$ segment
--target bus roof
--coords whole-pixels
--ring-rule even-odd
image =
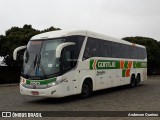
[[[111,37],[103,34],[97,33],[91,31],[85,30],[75,30],[69,31],[63,30],[59,30],[57,31],[52,31],[39,34],[32,37],[31,40],[43,40],[53,38],[63,37],[77,35],[92,37],[94,38],[101,39],[109,41],[111,41],[124,44],[132,45],[145,48],[144,46],[136,44],[134,44],[130,42],[128,42],[124,40]]]

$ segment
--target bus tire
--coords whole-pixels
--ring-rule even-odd
[[[84,81],[84,83],[83,83],[80,97],[83,98],[87,98],[91,96],[93,90],[92,89],[92,83],[88,81]]]
[[[136,86],[136,82],[135,75],[132,75],[131,78],[130,83],[130,87],[133,88]]]
[[[140,74],[138,74],[136,78],[136,82],[135,85],[138,86],[139,85],[141,80],[140,79]]]

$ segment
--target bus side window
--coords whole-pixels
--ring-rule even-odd
[[[103,57],[111,57],[111,43],[109,41],[101,40],[99,41],[100,45],[100,56]]]
[[[69,69],[71,66],[71,61],[70,63],[71,57],[71,51],[65,51],[63,59],[64,62],[62,63],[64,63],[63,66],[64,69]]]
[[[100,40],[99,42],[100,46],[100,57],[105,57],[106,53],[105,45],[105,41],[104,40]]]
[[[74,56],[74,51],[68,47],[66,47],[65,49],[64,47],[63,53],[62,57],[63,55],[62,59],[63,63],[63,68],[64,70],[68,70],[74,68],[75,67]]]
[[[138,46],[137,49],[137,56],[138,54],[137,59],[141,59],[142,55],[141,50]]]
[[[126,51],[126,49],[125,51],[126,47],[123,43],[121,46],[122,46],[122,58],[127,58]]]
[[[89,48],[87,47],[86,46],[83,58],[87,59],[87,58],[91,57],[89,54]]]
[[[122,48],[121,44],[117,43],[116,44],[116,57],[118,58],[122,58]]]
[[[146,49],[144,48],[142,48],[142,59],[148,58],[147,57]]]
[[[93,38],[88,38],[85,49],[83,57],[85,59],[92,58],[90,57],[95,57],[99,55],[99,45],[98,40],[97,40]]]
[[[116,52],[117,52],[116,48],[116,44],[113,42],[111,42],[111,47],[112,45],[111,51],[112,49],[112,53],[111,57],[115,58],[116,56]]]
[[[128,58],[129,59],[130,58],[129,47],[128,45],[124,45],[124,50],[123,50],[125,57],[123,58]]]

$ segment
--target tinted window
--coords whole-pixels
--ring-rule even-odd
[[[142,52],[141,48],[137,48],[137,57],[138,59],[142,58]]]
[[[116,56],[116,47],[117,47],[115,43],[111,42],[111,50],[112,52],[111,57],[115,58]]]
[[[144,49],[143,47],[142,52],[143,59],[147,58],[147,55],[145,47]]]
[[[138,55],[137,59],[145,59],[146,57],[146,50],[143,48],[136,48],[138,49],[137,52],[137,57]]]
[[[83,36],[71,36],[67,37],[65,42],[72,42],[77,43],[73,46],[70,47],[74,47],[72,49],[74,50],[75,56],[74,54],[74,59],[78,59],[81,48],[85,37]]]
[[[137,59],[145,59],[146,57],[146,49],[134,46],[118,43],[104,40],[103,40],[92,38],[88,38],[88,42],[87,40],[85,51],[84,54],[84,58],[86,59],[92,57],[107,57],[120,58]]]
[[[129,52],[130,56],[129,58],[133,59],[137,59],[137,47],[135,46],[129,46],[129,50],[130,54]]]
[[[124,44],[121,44],[122,48],[121,46],[122,50],[122,58],[130,58],[129,55],[129,46]]]
[[[72,51],[68,51],[66,50],[63,58],[64,64],[63,69],[70,69],[71,68],[71,64],[70,60],[72,59],[71,52]]]
[[[99,40],[100,46],[100,56],[103,57],[111,57],[111,53],[112,55],[111,50],[111,42],[102,40]]]
[[[65,42],[73,42],[76,44],[74,45],[68,46],[63,49],[62,54],[63,68],[63,72],[65,72],[69,70],[74,68],[76,66],[78,59],[81,48],[85,37],[83,36],[70,36],[66,38]]]
[[[85,49],[83,58],[86,59],[93,57],[98,57],[99,55],[99,43],[97,39],[92,38],[88,38]]]
[[[122,54],[121,49],[122,44],[116,43],[116,49],[115,47],[116,51],[116,57],[118,58],[122,58]]]

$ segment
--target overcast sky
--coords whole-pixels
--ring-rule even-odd
[[[51,26],[58,27],[65,30],[68,29],[86,29],[101,33],[118,38],[121,38],[129,36],[141,36],[150,37],[160,41],[160,0],[0,0],[0,34],[4,34],[6,30],[13,26],[23,27],[24,24],[31,24],[34,28],[42,30]]]

